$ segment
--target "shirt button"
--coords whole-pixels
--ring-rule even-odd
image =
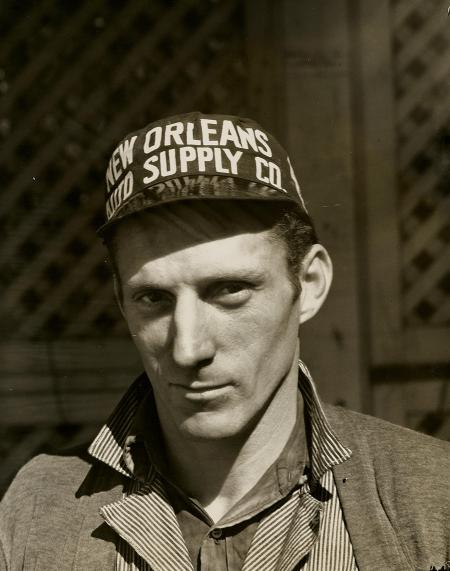
[[[223,530],[215,528],[217,529],[213,529],[210,534],[212,538],[217,540],[222,538],[222,531]]]

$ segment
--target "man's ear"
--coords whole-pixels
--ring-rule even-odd
[[[301,285],[300,302],[300,323],[304,323],[313,317],[319,310],[323,304],[328,294],[332,282],[333,272],[333,266],[329,255],[326,249],[320,244],[314,244],[305,256],[303,260],[299,276]]]

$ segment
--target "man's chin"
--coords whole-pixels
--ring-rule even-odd
[[[183,420],[179,425],[179,431],[182,436],[189,440],[204,441],[208,441],[212,442],[227,439],[232,439],[240,436],[243,430],[235,420],[231,420],[229,416],[221,414],[216,411],[210,411],[208,412],[199,412]]]

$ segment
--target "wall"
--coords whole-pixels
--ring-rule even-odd
[[[335,281],[330,297],[320,314],[301,329],[302,354],[318,383],[324,399],[441,436],[449,438],[448,376],[449,281],[448,277],[449,97],[450,62],[447,9],[443,1],[285,0],[206,2],[202,0],[164,1],[87,0],[79,3],[6,2],[0,16],[0,134],[2,143],[0,207],[3,238],[0,248],[1,297],[0,394],[1,488],[31,455],[89,438],[141,366],[114,303],[105,254],[94,233],[102,218],[103,172],[110,151],[123,134],[158,117],[193,109],[253,116],[275,132],[289,150],[321,238],[335,261]]]
[[[357,411],[370,407],[367,396],[367,365],[365,351],[365,335],[360,310],[364,302],[364,291],[360,288],[358,258],[358,211],[353,160],[353,125],[349,19],[347,3],[341,0],[332,3],[312,1],[300,2],[288,0],[285,5],[285,55],[287,98],[287,121],[288,145],[313,218],[316,222],[319,237],[330,252],[335,268],[334,282],[329,299],[321,312],[301,333],[304,361],[309,362],[326,401],[343,403]]]

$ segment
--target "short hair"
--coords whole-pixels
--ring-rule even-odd
[[[249,211],[255,214],[255,218],[264,222],[271,231],[273,238],[285,246],[288,277],[293,287],[295,298],[299,295],[301,288],[299,278],[305,256],[313,244],[318,243],[317,235],[311,218],[295,204],[287,201],[234,200],[233,202],[238,202]],[[119,271],[116,258],[117,245],[116,240],[116,228],[122,222],[118,221],[103,233],[103,241],[108,251],[110,265],[119,290],[120,301],[122,301],[122,291]],[[204,199],[215,204],[219,202],[230,202],[230,199]],[[146,210],[127,216],[140,216]],[[164,205],[154,207],[153,211],[164,206]],[[219,205],[217,212],[222,211]]]
[[[278,218],[272,228],[272,232],[276,239],[281,240],[286,247],[288,276],[294,288],[295,294],[298,295],[301,289],[299,280],[299,276],[304,258],[312,246],[318,242],[317,234],[313,223],[310,217],[298,208],[283,203],[283,206],[278,214]]]

